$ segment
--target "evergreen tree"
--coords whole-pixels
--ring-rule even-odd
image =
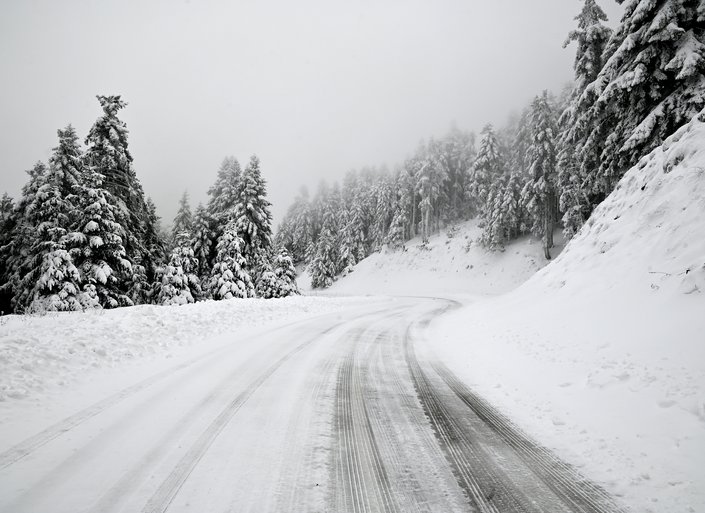
[[[270,210],[271,205],[266,198],[266,184],[259,167],[259,160],[256,156],[252,156],[248,165],[242,175],[238,189],[238,199],[234,209],[234,225],[238,235],[245,242],[241,252],[245,258],[246,268],[255,281],[259,278],[259,274],[265,270],[271,257],[272,237],[272,216]]]
[[[690,120],[705,107],[705,19],[702,3],[695,0],[630,0],[626,5],[622,21],[608,42],[604,54],[604,64],[596,79],[586,87],[577,104],[576,137],[579,141],[578,165],[582,174],[587,177],[593,193],[603,197],[611,191],[621,176],[641,158]]]
[[[119,96],[97,96],[104,114],[96,120],[86,139],[86,161],[93,171],[102,175],[102,186],[109,194],[104,197],[114,202],[113,214],[117,223],[123,227],[123,244],[127,259],[132,263],[141,264],[144,256],[144,231],[147,214],[146,202],[143,190],[133,168],[133,159],[128,147],[128,131],[125,123],[117,117],[119,111],[127,105]]]
[[[556,210],[555,184],[556,180],[555,120],[553,110],[549,102],[547,90],[541,96],[536,98],[532,105],[532,144],[530,149],[531,161],[531,177],[522,190],[522,200],[529,215],[530,231],[536,236],[542,238],[544,252],[546,259],[550,259],[550,249],[553,245],[553,232]]]
[[[239,162],[233,157],[226,157],[222,162],[215,182],[208,191],[210,197],[208,205],[208,214],[213,219],[216,230],[216,239],[218,238],[229,221],[233,218],[235,206],[238,200],[238,190],[242,173]]]
[[[286,216],[277,232],[277,242],[279,246],[286,247],[295,262],[302,262],[306,260],[307,249],[313,243],[313,222],[310,202],[309,201],[307,188],[303,187],[291,206],[287,212]]]
[[[250,275],[246,269],[246,261],[243,255],[244,241],[240,238],[235,221],[231,221],[226,227],[217,244],[215,262],[212,269],[209,287],[211,298],[218,300],[236,298],[246,298],[255,296],[255,289]]]
[[[323,213],[322,226],[319,237],[315,244],[315,251],[309,267],[309,272],[311,276],[311,286],[314,288],[327,288],[332,284],[338,272],[338,268],[340,260],[335,233],[338,233],[337,219],[336,210],[337,212],[339,192],[335,191],[328,195]]]
[[[179,305],[193,303],[203,296],[200,280],[196,274],[197,268],[197,261],[193,254],[192,248],[187,244],[189,240],[183,235],[177,238],[177,242],[171,253],[168,264],[161,271],[159,292],[157,302],[164,305]]]
[[[487,203],[491,185],[496,178],[502,174],[503,169],[498,141],[493,126],[489,124],[482,129],[480,147],[472,171],[470,189],[471,200],[476,206],[476,210],[480,212],[484,209]]]
[[[203,294],[201,287],[201,281],[198,275],[199,269],[199,263],[195,255],[191,244],[192,240],[192,220],[187,195],[185,192],[181,200],[181,206],[175,217],[172,230],[173,243],[168,263],[160,272],[159,292],[157,299],[158,303],[167,305],[192,303],[202,298]]]
[[[373,239],[372,250],[375,251],[380,249],[383,245],[387,243],[387,236],[394,212],[394,200],[393,181],[389,174],[385,172],[379,179],[376,188],[376,205],[372,229]]]
[[[273,267],[274,273],[280,284],[280,297],[285,297],[291,295],[298,295],[299,293],[298,287],[296,281],[296,270],[294,266],[293,261],[286,249],[281,249],[276,255],[273,261]]]
[[[16,310],[23,311],[32,305],[42,304],[44,308],[63,310],[76,309],[80,302],[78,295],[80,289],[78,273],[65,250],[65,238],[77,216],[76,195],[82,175],[81,152],[74,129],[69,125],[65,130],[58,130],[59,144],[53,151],[48,167],[43,167],[32,189],[33,193],[25,197],[21,222],[23,235],[19,240],[23,261],[19,264],[15,278],[15,294],[13,299]],[[51,301],[42,301],[46,297],[51,296]]]
[[[447,179],[448,179],[445,168],[440,163],[436,149],[437,144],[432,138],[428,144],[423,162],[416,175],[417,182],[416,189],[420,198],[419,209],[421,216],[422,230],[422,241],[427,244],[431,232],[435,224],[437,228],[437,216],[433,216],[437,211],[437,203],[444,193],[444,186]]]
[[[188,193],[184,191],[179,203],[179,208],[173,222],[171,235],[172,239],[172,244],[176,244],[177,239],[183,235],[185,235],[187,239],[191,238],[193,230],[193,217],[189,203],[188,197]]]
[[[11,298],[13,296],[10,283],[10,269],[8,256],[10,252],[12,236],[15,231],[15,227],[16,221],[14,200],[5,192],[0,200],[0,316],[12,312],[12,307]]]
[[[29,206],[36,202],[37,193],[44,181],[47,171],[47,166],[42,162],[37,162],[32,169],[28,170],[29,179],[22,189],[19,201],[12,215],[8,220],[10,230],[6,237],[7,242],[2,248],[2,259],[6,268],[2,293],[11,296],[12,310],[21,311],[23,305],[31,303],[30,289],[21,288],[23,279],[30,273],[35,273],[29,277],[37,279],[36,271],[41,264],[41,255],[33,254],[26,249],[35,244],[36,236],[35,227],[29,217]]]
[[[265,299],[286,297],[299,294],[296,282],[296,273],[293,262],[286,249],[282,249],[275,257],[273,261],[273,270],[268,270],[263,273],[257,288],[257,295]]]
[[[103,308],[114,308],[120,306],[131,306],[133,302],[129,295],[133,271],[132,264],[128,258],[123,243],[125,231],[118,221],[116,201],[103,186],[103,175],[88,166],[84,171],[80,191],[77,195],[80,214],[75,231],[68,235],[66,243],[73,261],[79,270],[84,286],[83,290],[90,296],[94,296]]]
[[[216,238],[214,224],[215,224],[208,211],[202,204],[199,204],[195,212],[193,224],[193,236],[191,242],[191,246],[198,264],[196,273],[203,283],[210,274],[215,254],[215,249]]]
[[[564,47],[575,41],[577,47],[574,67],[575,73],[575,84],[570,96],[567,108],[563,112],[559,121],[559,130],[561,134],[558,145],[558,181],[559,207],[563,214],[564,235],[570,239],[582,225],[591,211],[592,205],[589,182],[585,173],[578,164],[577,154],[582,140],[586,135],[584,127],[576,121],[585,116],[586,102],[580,100],[588,85],[595,81],[603,65],[603,53],[612,31],[602,23],[607,21],[607,16],[594,0],[586,0],[581,12],[576,18],[579,27],[571,32],[565,42]],[[596,168],[599,155],[594,155],[593,164]]]
[[[65,249],[53,249],[43,255],[41,266],[38,273],[38,277],[32,288],[31,301],[27,309],[28,312],[63,311],[76,311],[91,307],[99,307],[98,302],[92,296],[81,292],[81,278],[78,270],[73,263],[73,259]]]
[[[133,265],[132,289],[130,295],[131,299],[138,304],[149,303],[154,300],[154,293],[153,289],[158,279],[159,270],[163,264],[166,255],[165,240],[161,233],[160,219],[156,212],[156,206],[150,197],[146,199],[146,211],[144,223],[144,251],[142,258],[141,265]]]

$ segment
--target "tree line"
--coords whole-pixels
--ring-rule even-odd
[[[607,197],[627,170],[705,108],[705,3],[694,0],[627,0],[622,20],[614,31],[605,25],[607,17],[595,0],[584,0],[575,30],[570,32],[563,46],[576,43],[573,84],[557,95],[544,91],[499,131],[489,124],[482,130],[478,146],[474,134],[454,129],[442,138],[422,142],[413,154],[393,170],[368,168],[347,174],[341,186],[322,183],[312,199],[304,189],[293,202],[277,232],[277,242],[288,250],[296,263],[308,265],[313,287],[326,287],[366,256],[386,245],[396,249],[419,234],[424,245],[432,232],[468,219],[479,217],[482,232],[479,242],[491,250],[502,250],[507,242],[527,233],[542,239],[545,257],[550,260],[554,229],[559,225],[568,240],[578,232],[597,205]]]
[[[128,145],[126,124],[118,118],[118,112],[127,105],[119,96],[97,96],[103,112],[89,131],[83,149],[72,125],[58,131],[58,142],[47,163],[39,162],[28,172],[29,178],[16,202],[5,193],[0,202],[0,308],[4,313],[80,310],[91,308],[111,308],[141,304],[186,304],[201,300],[255,297],[282,297],[297,293],[293,263],[285,250],[277,251],[272,242],[272,217],[258,158],[253,156],[243,171],[235,158],[226,158],[209,193],[208,206],[199,205],[193,215],[184,193],[171,233],[162,235],[154,203],[146,197],[135,171]]]

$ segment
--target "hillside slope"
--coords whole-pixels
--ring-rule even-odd
[[[338,279],[325,294],[344,295],[388,294],[393,295],[441,295],[456,294],[493,295],[509,291],[527,280],[549,262],[544,259],[541,243],[528,237],[513,242],[502,252],[488,252],[476,242],[481,232],[475,219],[458,225],[454,228],[432,235],[428,245],[422,246],[420,237],[408,241],[402,250],[385,250],[373,254],[356,265],[353,272]],[[310,293],[310,279],[305,272],[298,278],[298,284],[305,292]],[[562,248],[562,239],[556,231],[557,246],[551,252],[557,256]]]
[[[636,512],[705,512],[705,375],[705,113],[701,114],[628,172],[618,186],[556,260],[515,291],[497,298],[478,302],[449,315],[444,323],[434,327],[436,344],[432,349],[465,381],[512,417],[522,428],[594,477]]]

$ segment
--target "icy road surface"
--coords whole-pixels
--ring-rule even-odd
[[[425,337],[426,327],[435,317],[458,305],[443,299],[408,298],[388,301],[266,330],[248,340],[209,351],[132,384],[56,422],[21,434],[24,439],[9,446],[0,440],[0,511],[13,513],[144,512],[461,512],[603,512],[620,510],[603,491],[527,437],[457,379],[433,357],[433,342]]]

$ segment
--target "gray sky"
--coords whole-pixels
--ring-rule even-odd
[[[338,179],[349,169],[367,165],[396,164],[412,151],[420,139],[444,134],[454,121],[459,128],[479,131],[486,122],[500,123],[544,88],[558,90],[571,78],[574,48],[562,49],[562,43],[583,3],[578,0],[408,0],[184,1],[62,1],[3,0],[0,9],[0,189],[16,197],[26,177],[24,172],[38,159],[46,160],[57,141],[55,130],[71,122],[83,138],[101,112],[95,94],[121,94],[129,104],[120,117],[127,122],[137,174],[168,225],[182,191],[189,190],[193,205],[203,200],[224,155],[234,154],[244,166],[254,152],[260,157],[277,223],[302,184],[313,192],[320,178]],[[622,10],[613,0],[600,0],[613,25]]]

